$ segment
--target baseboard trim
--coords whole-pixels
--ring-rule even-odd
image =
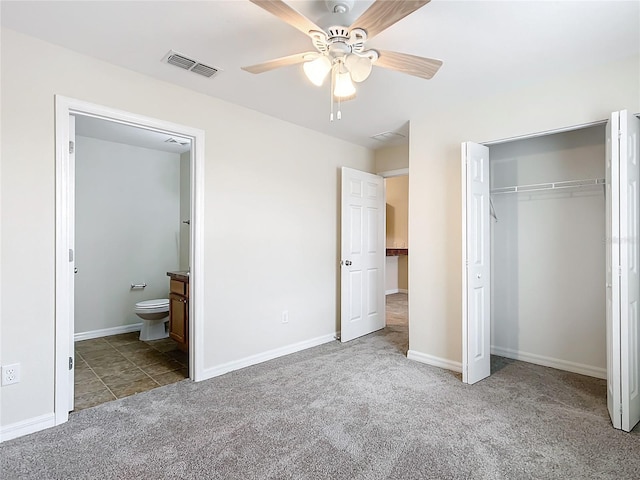
[[[602,379],[606,379],[606,369],[544,356],[495,346],[491,346],[491,354],[535,364],[543,366]]]
[[[4,426],[0,427],[0,443],[9,440],[33,433],[55,426],[55,413],[50,413]]]
[[[202,380],[208,379],[250,366],[265,362],[276,358],[334,341],[336,340],[338,334],[330,334],[304,341],[278,348],[230,362],[203,370]]]
[[[461,363],[415,351],[416,350],[409,350],[407,354],[407,358],[421,363],[427,364],[432,366],[449,370],[459,373],[463,372],[462,371],[462,365]]]
[[[76,333],[74,335],[74,341],[78,341],[92,339],[107,336],[133,332],[140,331],[142,327],[142,323],[136,323],[127,325],[96,330],[84,332]]]
[[[408,289],[391,289],[385,291],[385,295],[389,295],[393,294],[402,293],[408,294]]]

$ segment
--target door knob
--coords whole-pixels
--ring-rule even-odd
[[[78,269],[76,266],[74,269],[74,274],[77,274],[78,273]]]
[[[477,279],[481,279],[482,275],[478,273],[476,276],[477,276]]]
[[[345,263],[346,266],[351,266],[352,264],[353,263],[349,260],[346,260]]]

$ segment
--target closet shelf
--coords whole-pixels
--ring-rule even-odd
[[[584,180],[578,180],[554,182],[535,184],[500,187],[491,190],[492,195],[515,193],[521,193],[574,188],[594,187],[595,186],[604,185],[605,181],[604,179],[586,179]]]

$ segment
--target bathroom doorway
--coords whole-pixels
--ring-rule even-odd
[[[74,412],[188,378],[188,347],[168,336],[170,272],[189,272],[190,202],[190,139],[83,115],[75,115],[75,173],[74,376]],[[174,318],[172,323],[185,320]]]
[[[199,130],[79,101],[56,96],[56,364],[55,409],[56,425],[65,422],[74,406],[75,365],[83,366],[82,375],[95,374],[90,380],[96,388],[101,384],[116,398],[164,384],[180,376],[197,380],[202,377],[202,350],[199,346],[203,298],[199,293],[203,279],[202,259],[203,229],[202,220],[204,144],[204,132]],[[143,238],[145,228],[120,242],[139,243],[140,252],[165,244],[165,253],[158,253],[155,258],[173,257],[168,261],[149,262],[148,270],[131,271],[127,276],[125,299],[122,298],[122,275],[114,282],[121,297],[111,305],[108,296],[103,296],[101,301],[86,298],[88,305],[94,305],[94,316],[86,305],[77,307],[82,319],[76,318],[76,279],[85,296],[92,282],[77,278],[98,264],[125,265],[139,261],[134,248],[109,255],[105,248],[110,244],[108,228],[91,241],[102,245],[103,257],[101,262],[93,261],[76,251],[76,233],[87,233],[109,224],[110,217],[119,215],[100,213],[99,209],[80,212],[86,205],[76,212],[77,174],[88,179],[86,171],[77,170],[76,155],[79,150],[98,152],[103,148],[120,150],[115,156],[110,152],[112,159],[121,156],[126,149],[132,157],[141,158],[154,149],[139,143],[146,142],[167,142],[157,161],[169,165],[173,154],[173,174],[156,166],[147,167],[147,173],[137,172],[138,178],[159,177],[133,192],[134,197],[126,199],[121,187],[116,188],[105,171],[98,175],[90,189],[103,189],[102,205],[121,202],[133,209],[136,203],[147,201],[159,209],[164,205],[175,213],[172,239],[159,241],[153,237]],[[188,351],[173,348],[172,340],[159,339],[143,343],[138,340],[138,331],[144,322],[138,320],[131,307],[135,300],[163,299],[169,296],[169,278],[167,272],[184,273],[189,285],[189,298],[185,312]],[[173,190],[183,200],[176,205],[148,200],[144,191],[155,182],[156,191]],[[134,174],[113,162],[112,178],[125,177],[132,183]],[[133,232],[151,213],[130,216],[127,229]],[[76,213],[84,218],[92,218],[93,227],[77,230]],[[96,358],[109,365],[109,369],[92,366],[90,362]],[[96,317],[109,317],[111,324],[96,323]],[[118,362],[124,365],[127,371],[111,371]],[[76,359],[75,340],[84,343]],[[186,195],[179,195],[185,184],[190,187]],[[76,320],[87,323],[76,329]],[[125,385],[128,378],[139,385]],[[107,289],[109,279],[102,279]]]

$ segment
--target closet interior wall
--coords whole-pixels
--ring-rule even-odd
[[[535,192],[493,193],[491,197],[496,219],[491,219],[492,270],[491,333],[492,353],[599,377],[606,378],[605,299],[605,200],[603,184],[589,187],[558,189],[545,189]],[[605,179],[605,125],[599,125],[577,130],[499,144],[490,146],[491,189],[563,181]]]

